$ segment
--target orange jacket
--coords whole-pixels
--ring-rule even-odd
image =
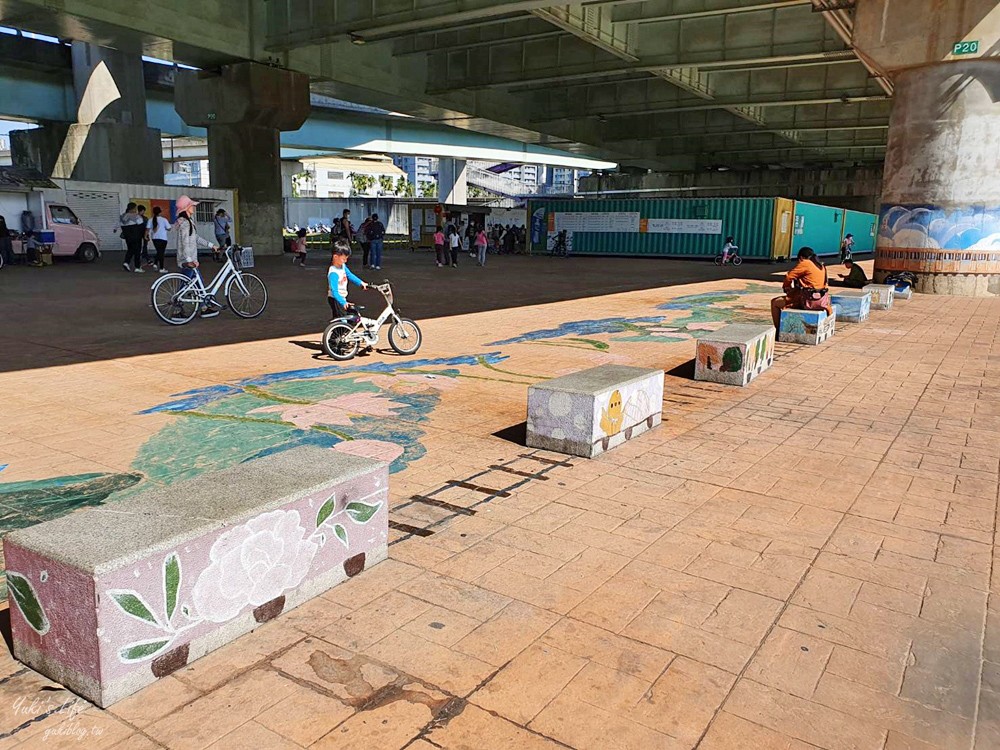
[[[808,288],[818,289],[822,289],[827,286],[826,275],[823,269],[819,268],[812,260],[804,259],[798,262],[786,275],[783,283],[783,287],[786,291],[793,287],[793,283],[797,280],[800,286]]]

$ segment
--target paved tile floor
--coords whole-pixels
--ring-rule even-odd
[[[291,444],[325,415],[324,401],[360,390],[379,403],[355,400],[347,437],[405,447],[393,465],[391,559],[103,712],[2,655],[0,665],[0,740],[4,747],[477,749],[481,748],[883,750],[1000,748],[1000,584],[992,580],[1000,436],[999,300],[918,297],[859,326],[846,326],[824,347],[779,346],[775,366],[745,389],[694,383],[687,373],[697,334],[728,321],[766,317],[767,286],[741,280],[653,290],[428,321],[418,364],[381,353],[341,368],[316,359],[286,338],[0,374],[5,403],[0,493],[9,525],[28,514],[34,521],[151,482],[166,482],[245,459],[256,445]],[[662,426],[592,461],[525,449],[517,443],[528,383],[603,362],[622,362],[668,369]],[[297,393],[295,414],[273,409]]]

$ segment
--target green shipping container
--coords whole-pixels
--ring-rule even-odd
[[[878,225],[878,216],[874,214],[848,210],[845,214],[844,229],[843,234],[853,234],[855,242],[853,253],[874,253],[876,241],[876,233]]]
[[[839,255],[841,241],[843,236],[845,210],[795,200],[795,207],[792,252],[793,257],[802,247],[810,247],[820,256]]]
[[[532,253],[543,254],[549,251],[556,233],[566,228],[571,253],[575,255],[621,255],[687,257],[713,257],[721,251],[726,237],[733,236],[744,258],[772,258],[776,233],[775,208],[785,199],[765,198],[679,198],[675,199],[579,199],[575,200],[541,199],[531,200],[528,205]]]

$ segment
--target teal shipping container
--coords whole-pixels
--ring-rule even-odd
[[[855,242],[853,250],[854,254],[863,253],[873,253],[875,249],[878,220],[878,215],[849,210],[845,212],[845,217],[843,234],[853,234]]]
[[[781,198],[680,198],[674,199],[571,200],[545,199],[531,200],[528,205],[532,253],[543,254],[549,251],[558,233],[565,230],[571,253],[575,255],[620,255],[686,257],[712,257],[721,252],[726,237],[733,235],[743,257],[764,259],[786,256],[791,233],[793,201]],[[776,247],[785,250],[778,256],[773,255]]]
[[[528,202],[531,253],[543,254],[551,250],[560,232],[565,232],[569,251],[574,255],[608,255],[711,258],[720,253],[726,238],[731,235],[745,258],[778,260],[792,257],[804,246],[812,247],[819,255],[837,256],[845,232],[854,233],[857,253],[873,251],[876,215],[781,198],[656,198],[652,199],[535,199]]]
[[[820,256],[839,255],[841,242],[843,235],[845,215],[847,212],[843,209],[796,201],[792,245],[792,254],[796,255],[802,247],[810,247]]]

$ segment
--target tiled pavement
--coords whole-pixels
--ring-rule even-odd
[[[844,327],[829,344],[816,348],[780,346],[776,366],[745,389],[694,383],[680,375],[667,375],[664,425],[591,462],[530,451],[493,434],[523,419],[525,377],[504,381],[468,380],[444,398],[423,439],[428,454],[392,478],[395,523],[434,530],[428,537],[394,531],[391,559],[105,711],[90,707],[4,656],[0,673],[0,733],[6,746],[147,748],[528,749],[558,748],[915,750],[1000,747],[1000,585],[992,577],[1000,438],[999,301],[920,297],[861,326]],[[33,387],[106,378],[98,393],[113,393],[115,419],[149,435],[167,416],[127,417],[152,399],[129,380],[157,371],[168,381],[158,395],[289,365],[302,356],[281,340],[178,355],[72,366],[61,373],[31,372]],[[432,354],[478,349],[501,334],[594,315],[593,300],[513,311],[503,318],[475,316],[428,322],[425,331]],[[611,358],[672,369],[694,355],[692,342],[616,344],[604,353],[518,344],[500,368],[553,375]],[[601,300],[602,313],[642,316],[664,296],[640,291]],[[99,460],[121,469],[132,459],[123,441],[99,458],[75,456],[81,470]],[[451,483],[457,480],[495,489],[523,482],[502,498]],[[20,422],[40,442],[54,416]],[[470,514],[408,500],[427,493]]]

